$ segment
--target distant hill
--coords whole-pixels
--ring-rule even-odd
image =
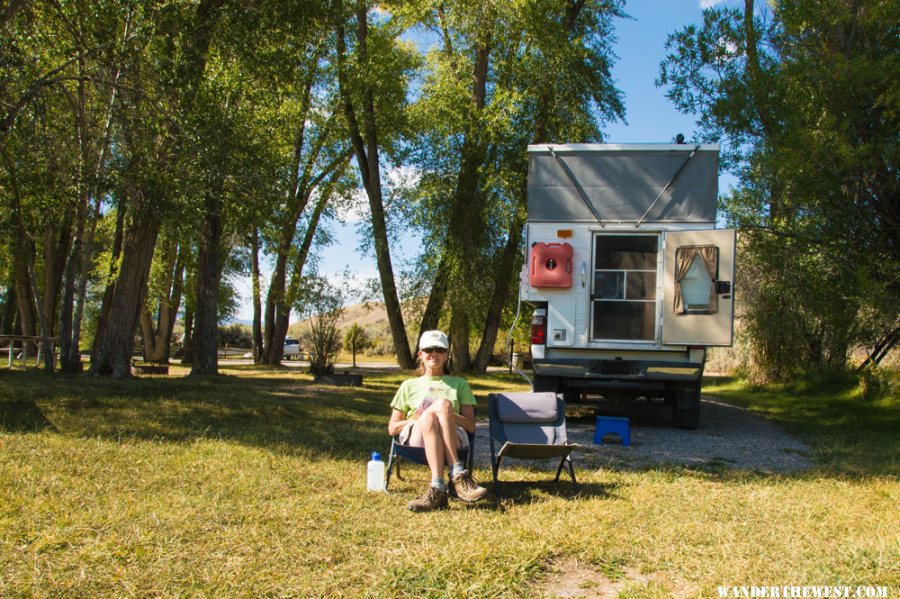
[[[343,330],[354,324],[356,324],[371,334],[378,334],[386,332],[389,337],[389,324],[385,307],[383,302],[372,301],[346,306],[344,312],[338,323],[338,329]],[[290,324],[289,334],[296,336],[304,325],[304,320]],[[407,322],[407,329],[413,321],[411,308],[408,304],[404,306],[404,317]],[[416,320],[414,326],[418,326]]]
[[[367,353],[379,355],[388,355],[393,353],[393,342],[386,310],[383,302],[372,301],[348,306],[344,308],[344,313],[338,322],[337,326],[342,339],[343,332],[352,325],[356,324],[365,330],[373,345],[368,349]],[[407,333],[415,337],[418,333],[418,319],[413,317],[411,306],[405,304],[404,315],[407,325]],[[291,324],[288,331],[289,336],[303,339],[306,335],[306,326],[304,321]]]
[[[386,325],[388,321],[386,311],[383,302],[365,302],[367,303],[355,304],[347,307],[342,317],[338,322],[338,328],[343,329],[355,324],[365,329],[375,328],[382,323]]]

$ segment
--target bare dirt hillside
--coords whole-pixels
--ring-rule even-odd
[[[389,331],[389,325],[385,308],[383,303],[373,301],[347,306],[337,324],[338,330],[344,330],[353,324],[356,324],[367,331],[370,335]],[[292,324],[289,329],[289,334],[296,336],[305,328],[305,321],[300,321]],[[404,317],[409,328],[413,312],[408,306],[404,306]]]
[[[365,329],[373,328],[382,323],[387,323],[387,315],[383,303],[379,302],[369,302],[365,303],[352,305],[346,308],[344,314],[338,323],[338,328],[343,329],[355,324]]]

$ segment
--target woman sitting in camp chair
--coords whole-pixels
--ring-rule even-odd
[[[468,445],[468,434],[475,431],[475,398],[468,383],[463,378],[451,376],[447,367],[449,344],[447,336],[441,331],[427,331],[420,337],[418,357],[420,376],[402,383],[391,403],[392,413],[388,428],[389,435],[399,435],[400,444],[424,448],[426,457],[433,478],[426,493],[410,502],[408,506],[411,511],[428,511],[447,507],[448,496],[453,496],[469,504],[485,497],[489,492],[474,481],[457,454],[459,448]],[[450,467],[450,488],[444,481],[444,464]]]

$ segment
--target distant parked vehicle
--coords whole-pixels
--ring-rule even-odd
[[[301,356],[301,349],[299,340],[292,338],[286,338],[284,343],[283,354],[283,358],[288,360],[293,359],[299,360]]]

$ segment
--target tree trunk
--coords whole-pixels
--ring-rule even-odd
[[[66,260],[69,254],[72,238],[72,223],[67,217],[60,227],[48,227],[45,235],[44,254],[44,274],[43,295],[41,303],[41,320],[45,329],[42,333],[42,354],[47,372],[53,372],[55,365],[55,355],[52,339],[56,332],[56,326],[59,313],[60,294]]]
[[[44,311],[44,303],[38,299],[39,310],[37,311],[40,336],[38,344],[45,363],[45,369],[48,373],[52,373],[54,368],[52,347],[52,343],[49,341],[51,334],[51,326]],[[35,298],[40,298],[36,283],[37,278],[34,271],[34,267],[33,263],[28,263],[29,275],[29,280],[32,286],[32,293]]]
[[[315,206],[302,242],[299,248],[294,262],[292,266],[292,274],[286,295],[286,302],[288,306],[292,306],[299,294],[303,271],[319,222],[331,196],[331,187],[342,174],[343,168],[334,174],[330,183],[320,195]],[[282,340],[282,345],[289,325],[287,316],[289,312],[285,312],[285,317],[277,323],[277,332]]]
[[[118,83],[125,65],[121,62],[113,74],[99,151],[93,166],[92,178],[88,180],[82,170],[87,166],[86,138],[88,134],[84,111],[83,97],[85,81],[79,81],[80,98],[79,109],[79,144],[82,157],[79,182],[83,194],[76,235],[70,259],[74,263],[65,267],[72,270],[67,275],[60,334],[62,370],[68,372],[80,372],[82,368],[80,345],[80,333],[92,262],[96,229],[100,219],[101,201],[99,197],[98,186],[105,167],[108,151],[112,137],[113,112],[117,95]],[[124,22],[121,51],[124,55],[131,25],[131,13]],[[95,197],[93,211],[90,203]],[[74,312],[71,305],[74,301]]]
[[[66,263],[63,285],[63,296],[61,302],[59,338],[60,369],[64,372],[75,373],[80,371],[81,367],[80,353],[77,346],[78,342],[74,337],[74,308],[76,288],[77,267],[81,260],[82,244],[81,240],[84,230],[84,222],[81,214],[79,214],[79,221],[77,225],[72,250]]]
[[[76,183],[77,211],[74,236],[70,252],[65,261],[63,281],[63,291],[60,310],[59,342],[60,368],[62,372],[77,373],[81,367],[79,351],[72,348],[73,342],[77,345],[72,336],[74,325],[74,307],[76,287],[77,266],[81,260],[82,244],[85,228],[85,221],[90,204],[90,198],[87,191],[86,170],[86,134],[85,106],[84,57],[80,55],[78,64],[80,77],[78,85],[78,106],[76,124],[79,156]]]
[[[217,299],[222,266],[221,253],[222,226],[220,194],[209,190],[205,202],[205,216],[199,251],[196,296],[196,327],[193,340],[193,357],[191,375],[218,375],[217,337],[218,321]]]
[[[283,347],[284,337],[279,333],[277,323],[286,318],[284,314],[285,306],[285,286],[287,263],[287,255],[288,249],[279,248],[267,296],[265,316],[264,345],[263,355],[265,363],[272,365],[279,365],[283,356]]]
[[[195,321],[193,304],[187,302],[185,307],[184,320],[185,331],[182,341],[182,364],[191,364],[193,357],[193,330]]]
[[[10,220],[12,231],[10,246],[12,257],[12,275],[18,307],[19,324],[22,336],[34,336],[38,311],[36,306],[30,265],[33,264],[35,249],[23,222],[21,212],[21,201],[16,168],[9,154],[0,147],[0,153],[6,164],[10,179],[11,193],[9,197],[10,201]],[[23,342],[23,355],[27,357],[29,344]]]
[[[15,314],[18,308],[18,304],[14,287],[12,281],[7,288],[3,305],[3,311],[0,315],[0,334],[5,335],[11,335],[13,330]]]
[[[416,353],[419,349],[418,342],[424,332],[430,330],[434,330],[438,328],[442,309],[446,299],[448,283],[448,275],[446,263],[446,255],[443,255],[438,265],[436,274],[420,324],[419,334],[416,340]]]
[[[152,361],[152,357],[156,352],[156,344],[155,346],[156,337],[151,315],[147,303],[146,297],[144,303],[141,308],[139,321],[140,325],[143,347],[143,359],[146,363]]]
[[[221,194],[223,185],[222,174],[209,172],[204,191],[204,217],[198,256],[195,305],[195,327],[192,338],[192,364],[191,375],[218,375],[217,339],[218,317],[218,289],[222,266],[222,242],[223,222]],[[212,42],[213,33],[221,17],[224,0],[201,0],[197,7],[191,29],[186,35],[183,57],[179,64],[179,79],[184,87],[181,104],[186,114],[197,116],[195,109],[195,97],[203,82],[209,49]],[[202,151],[211,170],[217,162],[203,147]],[[206,139],[205,143],[214,145],[216,140]]]
[[[261,320],[261,303],[260,280],[259,257],[259,242],[258,227],[253,227],[251,238],[251,272],[252,290],[253,322],[252,326],[253,332],[253,346],[252,351],[253,359],[255,364],[260,364],[262,360],[263,342]]]
[[[448,299],[451,313],[451,334],[454,339],[453,356],[455,369],[466,372],[473,368],[469,346],[469,315],[473,301],[470,281],[474,280],[473,271],[479,264],[478,249],[484,245],[479,232],[483,230],[483,203],[480,198],[481,186],[479,171],[485,160],[483,144],[481,140],[481,115],[485,106],[490,55],[489,40],[479,40],[473,65],[471,101],[461,151],[461,162],[454,195],[452,215],[448,233],[445,255],[449,257],[453,265],[450,271]]]
[[[270,365],[279,365],[283,357],[284,334],[277,323],[289,319],[290,307],[286,305],[285,295],[288,255],[295,236],[297,223],[310,197],[305,187],[309,180],[309,168],[304,168],[303,152],[305,143],[306,121],[311,99],[311,90],[313,82],[312,76],[305,85],[301,106],[301,116],[294,143],[292,170],[292,183],[287,197],[285,218],[281,225],[275,268],[273,270],[266,302],[263,360]],[[306,164],[311,166],[316,156],[311,156]]]
[[[160,294],[151,302],[149,297],[146,301],[141,315],[141,326],[144,343],[144,361],[168,363],[169,358],[171,338],[178,309],[181,299],[183,280],[183,247],[174,240],[169,240],[167,244],[165,261],[166,273],[165,279],[160,284]],[[149,308],[154,302],[158,306],[155,326]]]
[[[116,223],[112,248],[108,265],[108,275],[101,304],[100,312],[91,353],[93,358],[97,349],[98,340],[105,336],[105,331],[109,318],[116,281],[120,274],[119,260],[123,250],[123,244],[125,233],[125,222],[127,210],[125,202],[121,200],[117,208]]]
[[[512,222],[508,239],[496,273],[494,290],[488,307],[481,341],[473,369],[480,374],[486,372],[499,331],[503,309],[506,303],[513,279],[517,277],[515,266],[521,251],[522,229],[524,225],[523,211],[517,211]]]
[[[126,378],[131,376],[131,362],[135,331],[144,299],[159,227],[155,206],[145,206],[135,211],[135,217],[125,236],[121,267],[110,295],[108,317],[102,333],[95,342],[89,375],[111,375],[115,378]]]
[[[174,269],[172,281],[172,291],[166,306],[165,315],[161,312],[159,317],[161,341],[157,345],[162,345],[162,350],[158,357],[160,361],[168,363],[170,356],[170,350],[179,308],[181,304],[184,286],[184,276],[186,256],[186,252],[184,244],[179,244],[179,248]]]
[[[283,342],[286,336],[289,325],[289,318],[290,308],[294,303],[299,293],[303,270],[320,220],[326,206],[331,196],[330,186],[341,176],[343,168],[334,173],[329,185],[320,194],[312,214],[307,228],[293,264],[291,279],[287,287],[284,300],[286,309],[281,312],[274,325],[274,332],[275,338],[281,340],[279,347],[273,347],[273,351],[279,355],[279,364],[283,353]]]
[[[336,9],[337,19],[338,72],[340,93],[344,103],[352,144],[369,202],[376,260],[382,287],[383,297],[395,350],[400,368],[412,369],[416,366],[410,349],[392,267],[380,178],[378,138],[373,92],[370,86],[363,90],[363,137],[347,85],[344,66],[346,49],[344,35],[343,11],[338,0]],[[367,67],[367,7],[365,1],[357,0],[357,58],[364,72]]]
[[[452,312],[450,324],[451,352],[454,370],[468,372],[472,370],[472,365],[471,356],[469,348],[470,341],[469,330],[470,323],[468,315],[464,310]]]
[[[36,332],[37,312],[31,279],[30,270],[28,266],[29,254],[34,248],[23,238],[16,234],[13,241],[13,274],[15,291],[18,302],[18,314],[22,336],[34,336]],[[28,344],[23,344],[23,350],[28,356]]]

